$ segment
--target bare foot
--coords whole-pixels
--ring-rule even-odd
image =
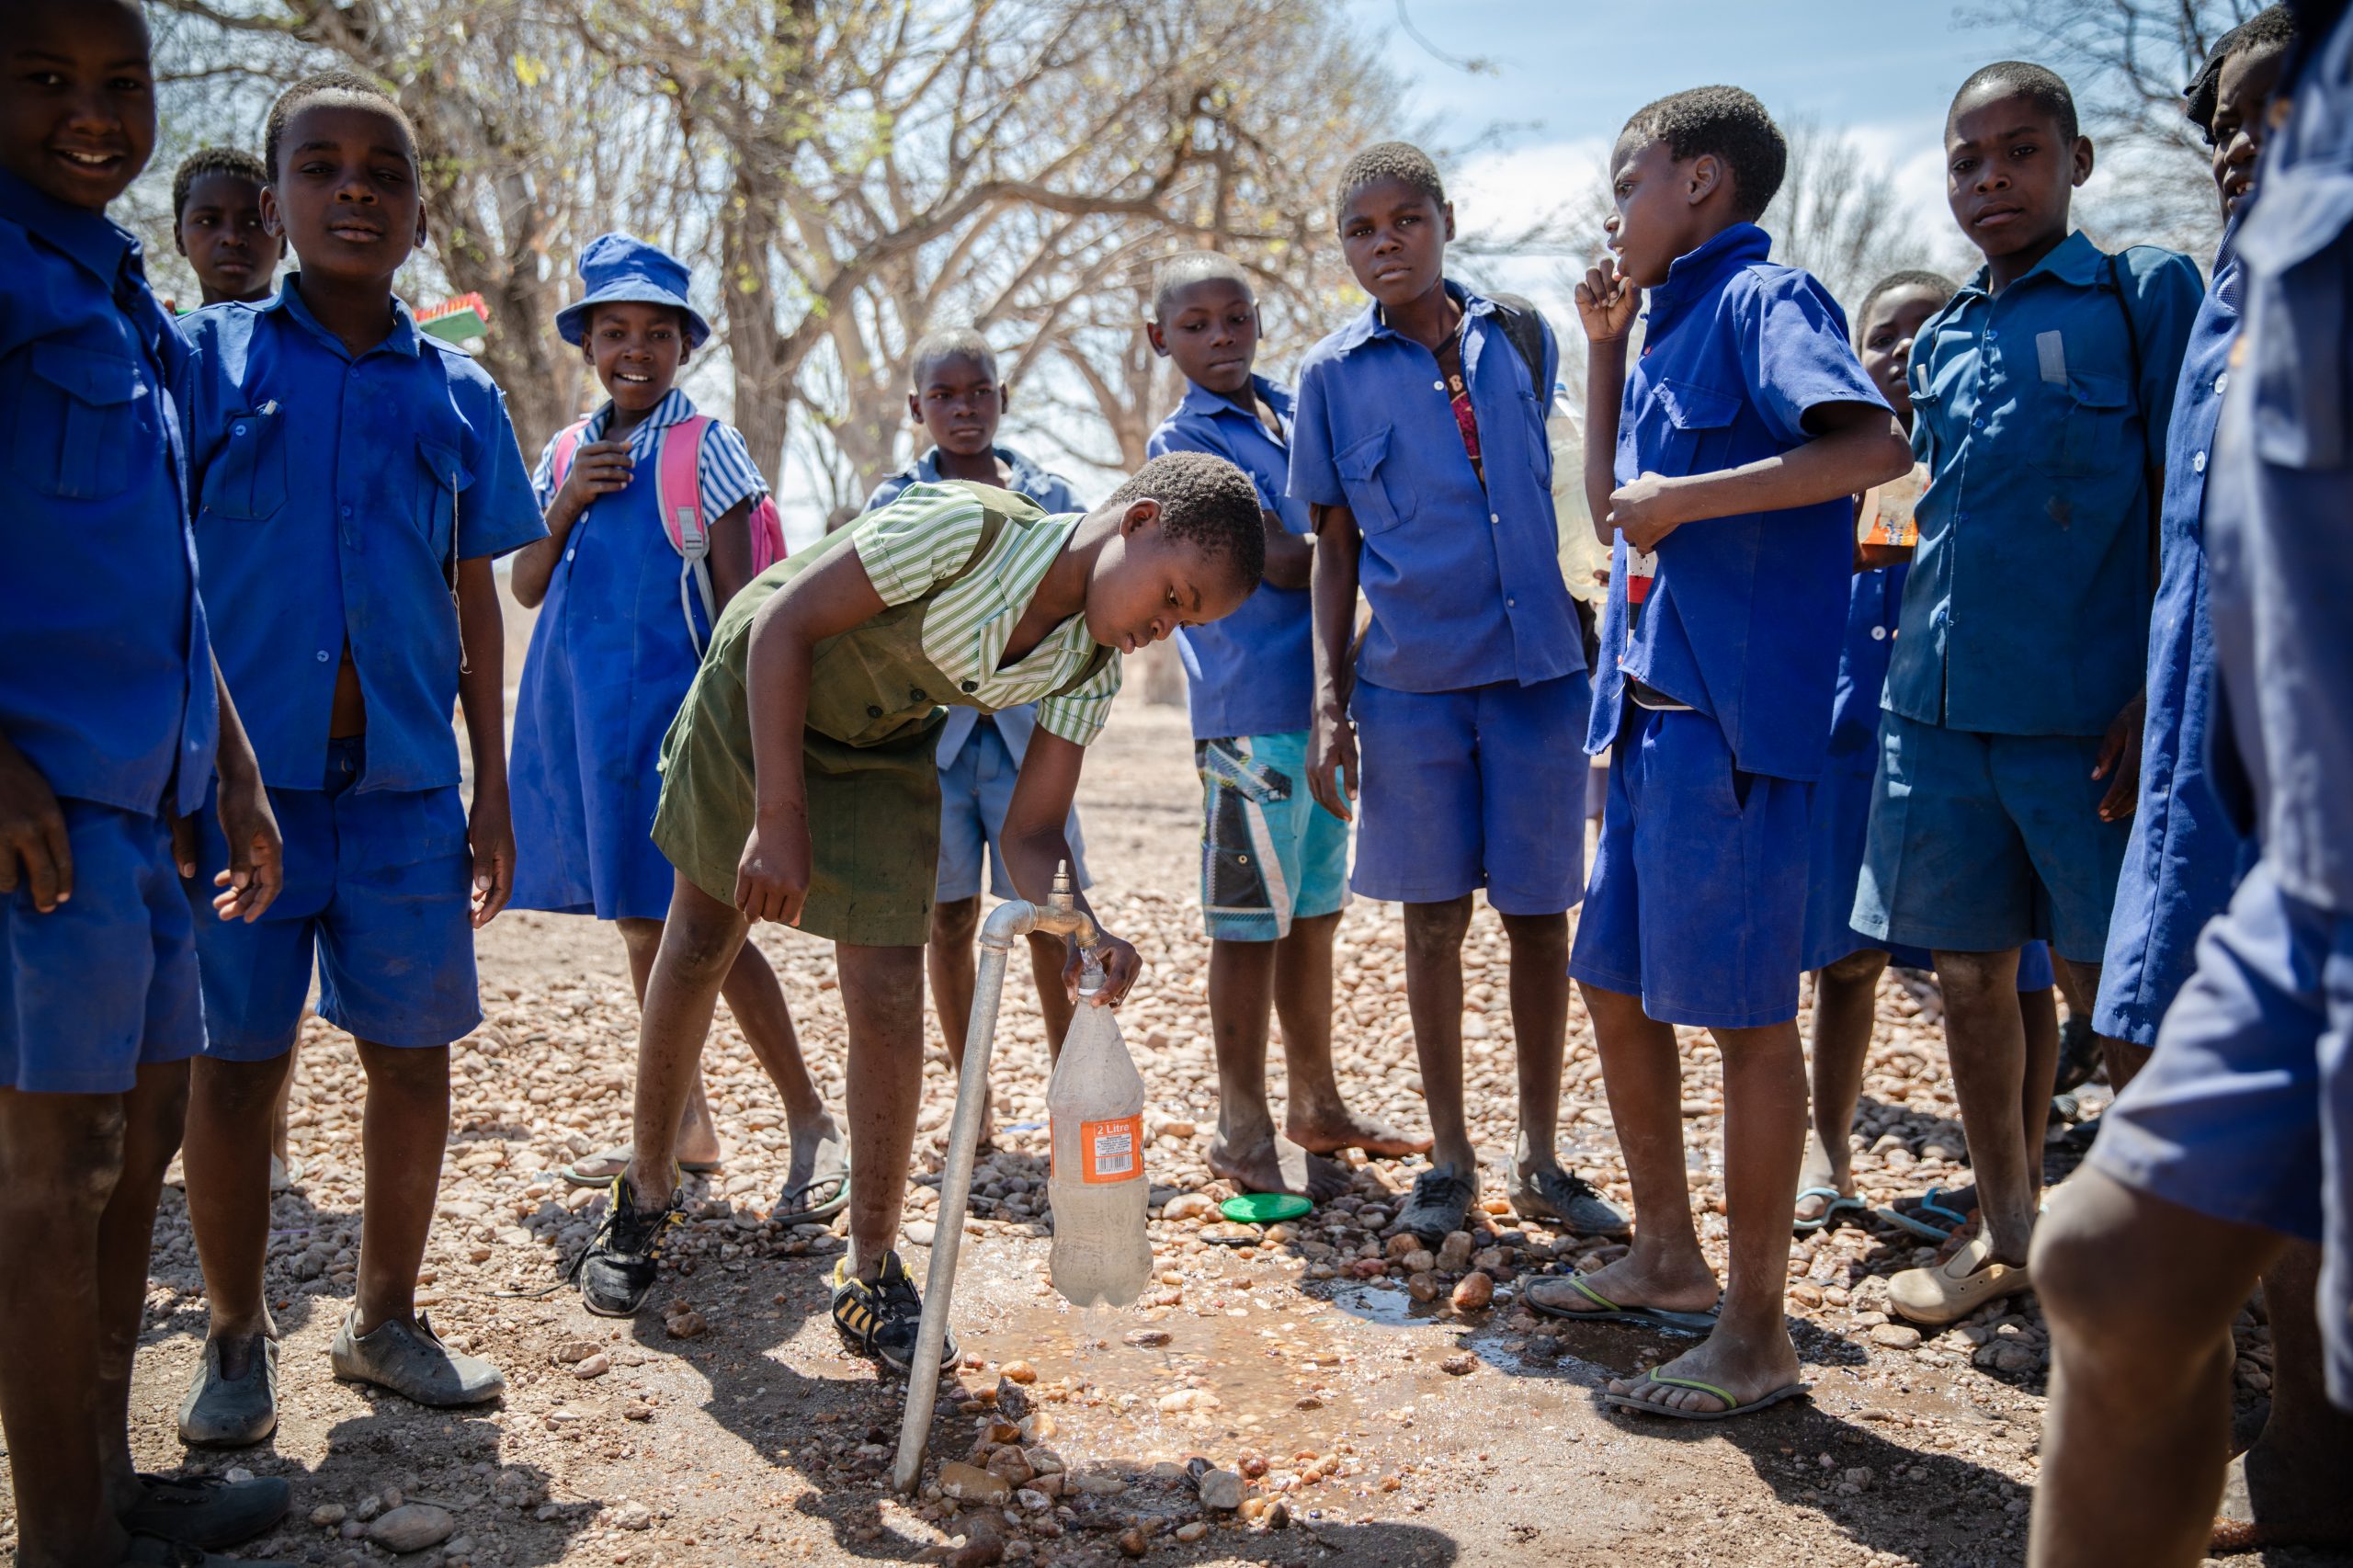
[[[1849,1161],[1843,1175],[1836,1166],[1819,1134],[1809,1132],[1800,1179],[1800,1189],[1808,1195],[1799,1198],[1793,1214],[1798,1222],[1820,1221],[1829,1210],[1830,1199],[1806,1189],[1824,1188],[1833,1189],[1841,1197],[1852,1198],[1857,1195]]]
[[[1368,1156],[1385,1158],[1428,1153],[1434,1145],[1432,1137],[1415,1137],[1402,1132],[1380,1119],[1341,1108],[1331,1113],[1313,1112],[1294,1108],[1287,1114],[1285,1131],[1290,1142],[1314,1154],[1328,1154],[1350,1148],[1361,1149]]]
[[[1745,1341],[1722,1325],[1702,1344],[1654,1369],[1655,1380],[1649,1374],[1611,1380],[1607,1390],[1613,1400],[1664,1409],[1709,1414],[1751,1403],[1801,1381],[1801,1368],[1796,1350],[1785,1329],[1778,1326],[1757,1341]],[[1733,1403],[1706,1390],[1677,1386],[1666,1379],[1706,1383],[1733,1396]]]
[[[1348,1187],[1349,1174],[1341,1166],[1284,1136],[1273,1135],[1238,1150],[1221,1135],[1211,1145],[1206,1159],[1211,1170],[1247,1192],[1292,1194],[1320,1203],[1340,1195]]]
[[[1595,1271],[1576,1276],[1590,1290],[1620,1308],[1648,1307],[1683,1312],[1706,1312],[1716,1306],[1721,1293],[1713,1276],[1701,1265],[1696,1273],[1679,1273],[1670,1278],[1654,1272],[1631,1254]],[[1575,1311],[1592,1311],[1594,1303],[1563,1278],[1552,1278],[1532,1281],[1526,1293],[1551,1305]]]
[[[2241,1552],[2290,1545],[2342,1547],[2353,1543],[2353,1503],[2347,1503],[2338,1471],[2343,1457],[2324,1452],[2289,1453],[2290,1444],[2270,1442],[2268,1429],[2254,1447],[2230,1462],[2209,1551]]]
[[[791,1156],[779,1200],[768,1218],[782,1223],[835,1212],[848,1191],[850,1163],[847,1141],[829,1115],[809,1126],[790,1128]]]

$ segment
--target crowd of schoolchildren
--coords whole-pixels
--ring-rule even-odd
[[[211,1324],[177,1421],[189,1444],[248,1445],[275,1429],[280,1366],[263,1281],[296,1034],[307,1003],[355,1039],[366,1082],[361,1254],[332,1370],[436,1407],[496,1397],[499,1369],[438,1335],[415,1299],[449,1122],[449,1047],[480,1023],[472,934],[509,903],[614,921],[642,1008],[631,1139],[565,1171],[610,1203],[571,1275],[592,1312],[638,1312],[690,1172],[720,1156],[698,1063],[722,995],[784,1100],[793,1148],[778,1218],[847,1217],[830,1315],[851,1346],[906,1373],[921,1306],[896,1248],[922,1081],[926,976],[949,1051],[963,1048],[982,892],[1041,899],[1063,863],[1086,885],[1074,792],[1131,653],[1174,634],[1188,676],[1220,1110],[1211,1165],[1242,1190],[1334,1196],[1343,1151],[1427,1157],[1395,1224],[1432,1242],[1462,1226],[1481,1179],[1463,1101],[1461,945],[1482,892],[1507,935],[1519,1119],[1506,1190],[1516,1213],[1631,1244],[1605,1267],[1528,1283],[1534,1312],[1687,1332],[1698,1345],[1601,1397],[1643,1415],[1719,1422],[1807,1392],[1782,1307],[1790,1235],[1862,1219],[1849,1142],[1882,970],[1935,969],[1974,1183],[1885,1211],[1943,1252],[1889,1281],[1893,1311],[1931,1328],[2038,1289],[2055,1351],[2031,1553],[2041,1563],[2193,1562],[2209,1546],[2353,1538],[2340,1487],[2353,1393],[2353,26],[2329,0],[2271,7],[2220,40],[2185,96],[2229,227],[2211,271],[2148,245],[2104,252],[2069,219],[2095,152],[2057,75],[2008,61],[1961,82],[1944,134],[1951,213],[1984,264],[1969,281],[1898,272],[1845,309],[1757,227],[1784,175],[1783,137],[1748,93],[1705,86],[1636,111],[1610,153],[1609,250],[1580,284],[1586,493],[1608,563],[1597,627],[1564,583],[1546,419],[1564,368],[1540,313],[1448,277],[1455,210],[1429,158],[1393,142],[1351,158],[1334,194],[1339,244],[1370,304],[1273,381],[1249,273],[1211,252],[1164,261],[1142,330],[1187,382],[1138,472],[1096,506],[996,437],[1010,393],[978,333],[935,333],[912,349],[909,412],[931,445],[823,541],[788,556],[756,455],[676,384],[710,335],[681,262],[623,233],[593,242],[557,326],[606,393],[527,470],[499,389],[468,355],[423,332],[392,284],[426,233],[414,127],[380,85],[344,73],[307,78],[275,103],[260,153],[201,152],[174,181],[175,236],[204,298],[176,322],[108,210],[153,150],[154,82],[136,6],[16,6],[0,143],[0,350],[11,452],[0,541],[0,1396],[26,1564],[201,1563],[283,1514],[284,1481],[141,1474],[126,1421],[158,1187],[179,1150]],[[1333,1065],[1334,937],[1348,892],[1404,904],[1406,989],[1430,1128],[1420,1135],[1352,1110]],[[752,925],[767,919],[832,940],[849,1037],[846,1105],[824,1105]],[[2043,1220],[2043,1145],[2062,1040],[2053,986],[2081,1002],[2120,1091],[2087,1163]],[[1722,1059],[1729,1266],[1721,1282],[1699,1244],[1686,1180],[1677,1027],[1710,1030]],[[1632,1199],[1631,1221],[1554,1152],[1572,980],[1591,1018]],[[2228,1450],[2229,1323],[2261,1281],[2276,1350],[2272,1411],[2216,1524]],[[496,559],[535,625],[508,750]],[[1038,937],[1033,970],[1052,1039],[1072,1017],[1080,956]],[[1280,1020],[1290,1093],[1279,1127],[1266,1089],[1269,1014]],[[1104,1006],[1136,982],[1136,949],[1106,933]],[[1586,866],[1587,758],[1607,759],[1597,847]],[[1812,1077],[1797,1017],[1813,972]]]

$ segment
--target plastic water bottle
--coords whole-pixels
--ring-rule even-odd
[[[1146,1230],[1149,1185],[1142,1167],[1144,1085],[1124,1045],[1113,1011],[1088,1000],[1104,985],[1104,972],[1090,959],[1082,976],[1080,1000],[1049,1085],[1048,1104],[1052,1152],[1050,1199],[1054,1224],[1049,1271],[1056,1290],[1080,1308],[1128,1305],[1138,1296],[1151,1273],[1152,1258]]]

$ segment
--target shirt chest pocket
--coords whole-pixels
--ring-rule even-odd
[[[462,547],[460,517],[464,493],[473,483],[473,477],[462,461],[456,444],[421,436],[415,439],[418,463],[412,518],[437,560],[444,561],[452,575],[459,551]]]
[[[2253,369],[2251,424],[2256,450],[2265,462],[2301,471],[2341,469],[2353,460],[2353,248],[2345,236],[2353,221],[2353,172],[2341,165],[2302,164],[2266,176],[2265,199],[2241,235],[2241,252],[2253,272],[2249,320],[2260,317],[2267,325],[2241,339]]]
[[[2028,403],[2036,425],[2032,446],[2034,464],[2051,478],[2074,479],[2107,474],[2117,469],[2123,459],[2125,431],[2131,412],[2131,386],[2124,378],[2072,370],[2064,384],[2039,382],[2039,396]]]
[[[1381,533],[1410,520],[1417,508],[1417,495],[1390,451],[1392,429],[1385,426],[1336,453],[1334,462],[1349,506],[1360,529],[1367,534]]]
[[[21,481],[41,494],[67,499],[99,500],[120,494],[144,464],[130,449],[137,425],[135,401],[142,389],[137,366],[128,358],[69,344],[43,343],[34,346],[28,358],[33,378],[17,391],[13,464]]]
[[[1722,468],[1723,462],[1707,460],[1711,437],[1720,437],[1731,426],[1738,412],[1739,399],[1731,393],[1693,382],[1665,378],[1653,392],[1653,403],[1662,417],[1656,427],[1662,432],[1655,452],[1644,454],[1644,468],[1671,477]]]
[[[218,449],[206,464],[199,497],[201,513],[238,520],[263,521],[275,516],[283,506],[287,492],[287,468],[281,420],[278,405],[273,402],[261,408],[234,415],[230,419]]]

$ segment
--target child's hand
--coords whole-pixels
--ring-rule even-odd
[[[73,875],[72,854],[61,807],[42,774],[8,743],[0,738],[0,895],[14,893],[20,879],[28,886],[36,910],[46,914],[71,898]]]
[[[1345,822],[1353,820],[1349,803],[1356,797],[1358,770],[1358,753],[1354,723],[1345,716],[1329,717],[1319,711],[1314,720],[1311,740],[1308,780],[1311,795],[1321,807]]]
[[[1641,289],[1617,272],[1615,257],[1606,253],[1598,258],[1575,290],[1575,302],[1581,324],[1590,343],[1601,344],[1624,340],[1640,308]]]
[[[804,812],[774,821],[757,820],[740,858],[734,903],[749,922],[770,920],[796,927],[801,916],[812,872],[811,839]]]
[[[1648,552],[1686,520],[1676,513],[1673,482],[1653,472],[1646,472],[1612,492],[1607,522],[1624,536],[1631,549]]]
[[[1098,946],[1093,950],[1106,975],[1103,986],[1095,995],[1086,999],[1090,1005],[1116,1007],[1122,1002],[1143,968],[1139,952],[1131,944],[1108,933],[1100,932]],[[1085,966],[1086,951],[1072,944],[1063,974],[1067,998],[1075,1004],[1079,999],[1079,986]]]
[[[477,930],[486,926],[506,906],[512,892],[516,855],[508,802],[504,794],[478,791],[470,816],[469,835],[472,854],[472,924]]]
[[[2103,822],[2116,822],[2135,813],[2144,737],[2145,691],[2130,701],[2109,726],[2092,776],[2095,780],[2115,775],[2097,810]]]
[[[212,900],[218,919],[255,922],[283,888],[282,839],[263,784],[257,773],[234,778],[223,778],[218,787],[217,811],[228,848],[228,864],[213,879],[220,891]],[[175,819],[174,846],[184,878],[195,875],[194,823],[188,819]],[[182,829],[188,835],[183,851]]]
[[[626,442],[600,440],[578,448],[559,497],[577,514],[597,497],[627,488],[634,466]]]

